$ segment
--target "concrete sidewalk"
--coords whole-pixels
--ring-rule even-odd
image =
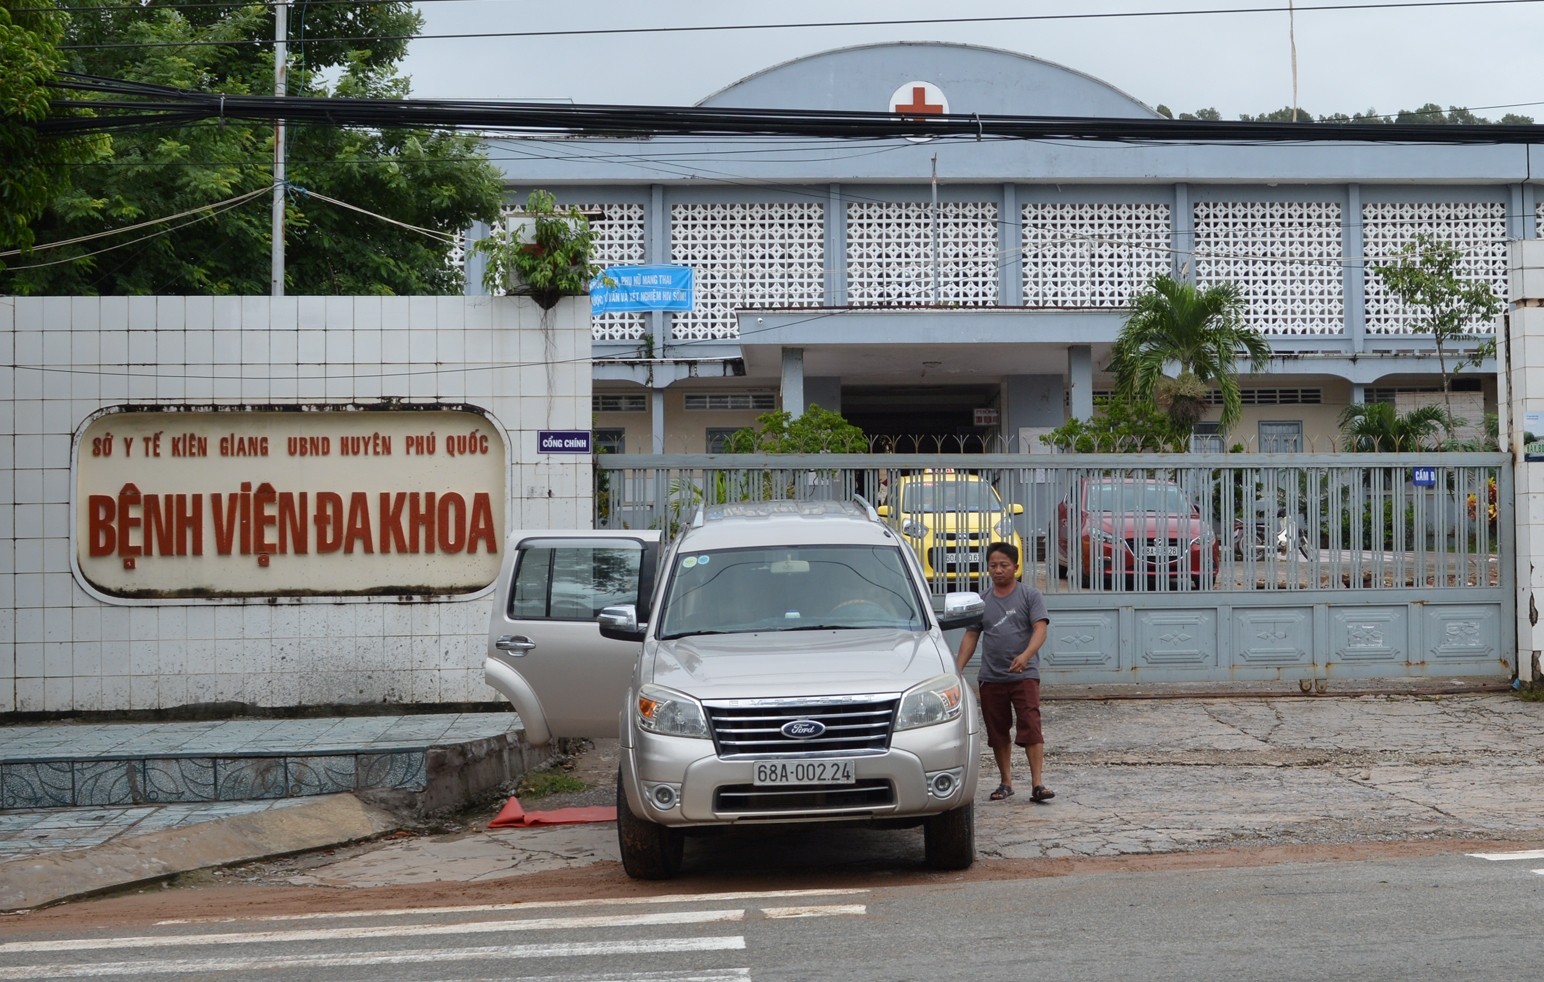
[[[1544,704],[1518,700],[1497,680],[1342,684],[1325,695],[1303,695],[1296,686],[1160,687],[1062,687],[1045,706],[1049,784],[1058,792],[1055,801],[1041,807],[1022,794],[1002,803],[986,800],[997,779],[988,757],[978,793],[977,840],[983,860],[1131,855],[1241,846],[1395,841],[1440,838],[1544,842]],[[407,812],[380,807],[363,792],[243,801],[0,810],[0,910],[23,909],[184,872],[357,842],[413,823]],[[386,841],[326,864],[313,863],[292,882],[363,886],[438,880],[471,881],[586,865],[617,858],[614,825],[471,832]],[[469,740],[521,745],[508,713],[463,722]],[[462,782],[453,754],[443,754],[427,785]],[[314,733],[311,720],[261,721],[270,735]],[[920,852],[920,835],[887,833],[904,856]],[[14,728],[0,729],[1,757],[11,760]],[[310,741],[305,749],[336,758],[343,748]],[[428,730],[444,718],[402,717]],[[476,731],[480,724],[505,728],[494,736]],[[833,863],[857,861],[836,850]],[[610,774],[615,763],[592,761]]]

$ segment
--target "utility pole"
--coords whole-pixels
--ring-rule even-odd
[[[284,237],[286,166],[285,155],[285,127],[283,119],[279,117],[274,124],[274,181],[272,207],[271,256],[271,294],[275,297],[284,297],[285,242]],[[275,77],[274,94],[282,99],[287,93],[287,16],[288,0],[278,0],[275,4],[276,25],[275,30],[274,65]]]

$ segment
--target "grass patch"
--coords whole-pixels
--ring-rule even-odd
[[[518,797],[525,799],[535,799],[558,793],[572,793],[586,790],[587,785],[580,779],[564,771],[548,770],[541,770],[528,773],[523,777],[517,790]]]
[[[1513,691],[1514,696],[1521,700],[1531,702],[1544,702],[1544,687],[1536,683],[1531,686],[1526,685]]]

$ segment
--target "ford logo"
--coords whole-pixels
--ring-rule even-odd
[[[786,736],[793,739],[808,739],[820,736],[826,731],[826,726],[817,720],[801,719],[785,723],[781,728],[781,732]]]

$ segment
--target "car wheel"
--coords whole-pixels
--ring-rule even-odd
[[[972,866],[975,858],[973,804],[968,803],[958,808],[928,817],[924,820],[925,863],[929,868],[937,870],[964,870]]]
[[[680,869],[684,846],[684,834],[678,830],[637,817],[630,809],[619,771],[617,781],[617,830],[622,863],[626,873],[634,879],[659,880],[672,878]]]

